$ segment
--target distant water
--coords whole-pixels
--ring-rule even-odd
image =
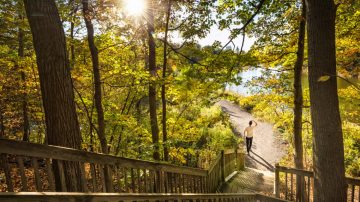
[[[248,96],[252,94],[251,89],[256,89],[256,87],[245,86],[245,82],[246,83],[255,77],[261,76],[262,74],[262,70],[260,69],[251,69],[253,70],[248,70],[240,73],[238,76],[242,78],[242,83],[239,85],[228,85],[226,86],[226,90],[231,91],[237,93],[241,95]],[[344,80],[340,78],[337,78],[338,88],[341,89],[346,88],[351,85],[351,84]],[[308,88],[309,84],[308,83],[308,75],[303,73],[302,78],[302,82],[303,88]],[[360,85],[360,80],[353,78],[347,79],[353,83]]]
[[[226,90],[234,92],[239,94],[242,95],[248,96],[252,94],[251,92],[251,88],[244,85],[246,83],[255,77],[261,76],[262,74],[261,70],[259,69],[253,69],[255,70],[250,70],[242,72],[241,72],[238,76],[242,78],[242,81],[240,85],[228,85],[226,88]]]

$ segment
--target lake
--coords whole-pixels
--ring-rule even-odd
[[[238,77],[242,77],[242,84],[240,85],[227,85],[226,90],[238,93],[239,94],[246,96],[248,96],[252,94],[250,90],[250,89],[254,87],[248,87],[244,85],[247,82],[254,78],[262,75],[262,70],[260,69],[251,69],[253,70],[248,70],[240,73]],[[346,88],[351,85],[351,84],[344,80],[340,78],[337,78],[338,89],[341,89]],[[303,89],[308,88],[309,84],[308,83],[308,75],[303,73],[302,77],[302,81]],[[355,78],[354,78],[347,79],[353,83],[360,84],[360,80]]]

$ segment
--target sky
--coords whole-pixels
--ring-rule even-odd
[[[207,37],[199,40],[200,45],[204,46],[207,45],[212,45],[215,40],[220,41],[224,46],[229,40],[230,32],[227,30],[219,30],[216,25],[213,25],[211,28],[210,32]],[[248,51],[255,41],[255,39],[254,38],[250,38],[246,36],[245,37],[245,41],[243,49],[244,51]],[[242,39],[242,35],[240,35],[240,36],[233,40],[233,41],[237,47],[241,48]],[[232,43],[231,46],[233,46]]]
[[[204,38],[200,39],[197,40],[200,45],[204,46],[208,45],[212,45],[215,41],[220,41],[222,45],[224,45],[229,41],[230,31],[226,30],[219,30],[217,26],[218,25],[213,25],[210,30],[209,34]],[[248,51],[255,41],[255,38],[250,38],[246,36],[245,37],[245,41],[243,49],[244,51]],[[172,42],[179,43],[181,43],[183,40],[179,34],[180,33],[172,32],[171,34],[171,38]],[[242,35],[241,35],[236,38],[233,41],[237,47],[241,48],[242,39]],[[234,44],[230,44],[231,47]]]

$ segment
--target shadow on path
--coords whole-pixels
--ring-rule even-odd
[[[265,173],[269,171],[264,171],[264,173],[260,172],[257,170],[246,168],[245,170],[241,171],[224,185],[222,188],[221,192],[228,193],[252,193],[250,192],[256,193],[258,192],[269,195],[272,195],[273,191],[273,189],[274,177],[268,173]]]
[[[252,151],[250,152],[259,158],[273,171],[274,171],[275,167],[271,164],[268,162],[263,158],[254,152]]]
[[[254,155],[256,156],[249,155],[245,158],[247,158],[249,162],[254,161],[263,166],[268,170],[274,172],[275,170],[274,166],[272,165],[263,158],[257,154],[252,151],[249,152]],[[246,165],[249,167],[251,167],[251,165]]]

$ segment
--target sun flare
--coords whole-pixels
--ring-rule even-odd
[[[132,16],[138,16],[142,15],[145,11],[146,7],[146,0],[123,0],[125,5],[125,9],[126,13]]]

